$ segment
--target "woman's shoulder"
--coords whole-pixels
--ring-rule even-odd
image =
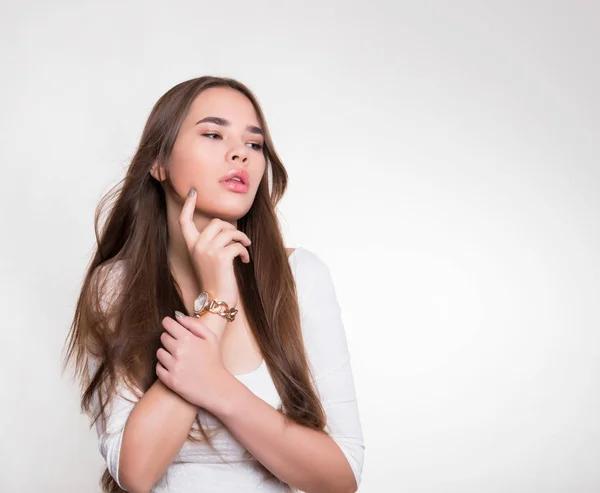
[[[343,324],[341,320],[341,310],[338,300],[334,281],[329,266],[321,255],[308,248],[299,247],[293,252],[292,267],[295,271],[295,277],[303,337],[309,357],[317,374],[322,375],[328,373],[331,368],[331,364],[336,364],[345,358],[344,351],[345,334]]]
[[[301,246],[294,248],[286,248],[286,250],[290,259],[295,258],[305,266],[309,268],[327,268],[327,265],[320,255],[314,251],[308,248]]]
[[[300,246],[293,249],[285,249],[291,252],[288,257],[299,289],[310,289],[310,287],[320,280],[328,279],[330,275],[330,271],[328,265],[319,254],[308,248]]]

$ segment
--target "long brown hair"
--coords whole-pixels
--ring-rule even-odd
[[[96,209],[94,224],[97,247],[85,274],[67,340],[65,366],[74,359],[74,372],[82,389],[81,409],[96,422],[115,392],[117,383],[121,380],[132,390],[139,389],[144,392],[155,382],[156,351],[160,347],[161,319],[177,310],[186,312],[180,289],[171,273],[167,256],[168,233],[164,189],[149,173],[153,162],[162,163],[168,171],[169,158],[182,123],[193,101],[202,91],[211,87],[230,87],[242,93],[252,102],[264,132],[264,152],[267,166],[253,203],[247,214],[238,220],[237,227],[251,239],[249,250],[253,262],[245,264],[237,256],[234,261],[234,270],[240,292],[240,300],[282,403],[278,410],[291,421],[325,433],[326,416],[312,381],[302,336],[296,287],[286,252],[275,209],[287,186],[287,173],[275,150],[261,107],[252,93],[244,84],[229,78],[204,76],[179,83],[164,94],[155,104],[147,120],[137,149],[123,180],[105,195]],[[102,491],[109,493],[122,491],[106,469],[101,479]],[[205,441],[215,451],[211,438],[196,416],[200,437],[190,431],[188,439],[195,442]],[[119,276],[118,285],[107,295],[111,269],[118,265],[126,265]],[[257,461],[266,478],[283,483],[287,490],[292,490]],[[94,395],[99,399],[100,411],[91,416]],[[90,375],[90,354],[99,363]],[[107,218],[101,232],[98,224],[106,208]],[[109,298],[111,302],[109,311],[103,301]]]

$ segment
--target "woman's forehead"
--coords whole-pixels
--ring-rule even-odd
[[[231,88],[215,87],[205,90],[196,97],[191,106],[188,117],[193,120],[192,124],[208,116],[222,118],[229,121],[234,125],[248,125],[246,124],[258,125],[258,118],[254,107],[251,101],[243,94]]]

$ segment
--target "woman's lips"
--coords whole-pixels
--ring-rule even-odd
[[[241,168],[235,168],[230,170],[227,174],[221,177],[219,181],[224,181],[232,179],[237,177],[243,183],[248,186],[249,184],[249,177],[248,173],[245,169]]]
[[[248,186],[245,184],[241,182],[234,180],[229,179],[231,180],[227,180],[219,182],[223,185],[223,186],[231,191],[238,193],[246,193],[248,190]]]

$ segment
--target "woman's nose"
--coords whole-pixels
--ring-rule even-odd
[[[232,149],[229,153],[229,159],[233,162],[240,163],[240,162],[245,164],[248,161],[247,152],[245,149],[243,150],[239,148],[234,148],[236,149]]]

